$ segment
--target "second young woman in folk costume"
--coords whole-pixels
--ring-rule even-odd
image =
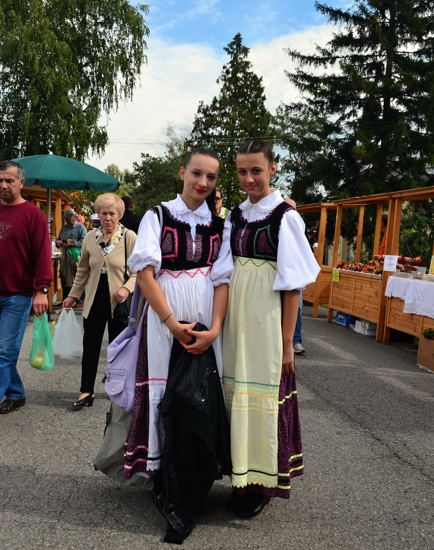
[[[222,354],[219,334],[227,308],[228,286],[234,270],[229,241],[230,228],[228,223],[212,214],[207,199],[213,207],[214,191],[218,179],[219,161],[210,150],[196,149],[189,154],[179,172],[183,185],[182,194],[144,214],[135,248],[129,260],[130,269],[137,273],[137,279],[148,306],[145,312],[144,333],[142,339],[136,378],[136,395],[125,455],[125,475],[142,474],[153,475],[157,481],[154,488],[157,504],[168,521],[165,541],[179,543],[189,534],[211,486],[216,477],[230,470],[229,447],[229,435],[225,439],[226,416],[220,379],[222,372]],[[210,388],[210,399],[214,404],[206,414],[192,415],[184,408],[170,426],[176,440],[171,442],[171,466],[176,478],[177,494],[167,489],[157,472],[164,468],[165,438],[159,406],[165,392],[173,347],[178,341],[192,356],[201,354],[213,347],[217,369]],[[191,331],[198,322],[209,328],[203,332]]]
[[[233,491],[228,504],[229,509],[242,518],[252,517],[261,511],[271,497],[289,498],[292,478],[303,473],[303,462],[295,376],[293,337],[299,304],[300,289],[315,281],[319,268],[305,236],[304,223],[296,210],[284,201],[279,192],[270,188],[270,180],[277,170],[270,145],[260,141],[249,141],[239,149],[236,159],[236,167],[240,186],[248,195],[247,200],[231,211],[231,243],[235,269],[234,278],[230,286],[229,305],[223,331],[224,387],[231,429],[232,483]]]

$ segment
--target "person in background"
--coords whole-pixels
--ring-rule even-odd
[[[164,542],[180,544],[189,535],[204,505],[206,497],[216,478],[225,473],[230,473],[229,434],[220,378],[222,374],[222,357],[220,332],[227,306],[228,284],[232,275],[233,264],[229,243],[229,224],[213,214],[214,206],[214,191],[219,173],[219,160],[212,150],[197,148],[188,153],[179,172],[183,185],[182,194],[145,213],[134,250],[129,260],[130,269],[137,272],[138,282],[148,306],[144,313],[143,355],[139,356],[136,377],[136,391],[129,433],[127,438],[124,468],[125,477],[129,478],[136,474],[153,476],[155,501],[168,522]],[[179,344],[193,356],[210,352],[215,358],[216,366],[208,378],[208,408],[199,412],[182,403],[175,404],[175,413],[170,431],[173,435],[168,446],[163,425],[163,415],[158,406],[162,399],[171,373],[170,366]],[[205,326],[203,332],[193,330],[197,322]]]
[[[293,341],[294,353],[299,355],[305,353],[305,349],[302,344],[302,318],[303,302],[302,291],[300,291],[299,307],[294,333]]]
[[[25,184],[24,171],[20,164],[10,160],[0,162],[0,257],[2,261],[0,274],[0,414],[6,414],[16,410],[25,405],[25,390],[17,369],[17,362],[30,310],[32,306],[35,315],[40,316],[48,310],[48,290],[52,279],[51,246],[48,230],[48,224],[41,210],[21,196],[21,190]]]
[[[91,223],[93,229],[96,229],[100,227],[101,226],[101,222],[100,221],[97,213],[93,213],[95,214],[92,214],[90,219]]]
[[[318,232],[314,229],[308,231],[307,236],[309,242],[314,255],[317,257],[318,245]]]
[[[249,198],[230,212],[232,253],[234,258],[234,276],[229,288],[229,304],[223,332],[224,387],[231,431],[232,491],[227,507],[240,518],[250,518],[261,512],[271,497],[289,498],[292,478],[303,473],[303,460],[296,388],[293,338],[300,300],[300,289],[315,281],[319,268],[306,238],[304,222],[295,209],[285,202],[278,191],[270,188],[270,180],[277,171],[271,146],[263,141],[253,140],[245,143],[239,148],[236,158],[236,169],[240,185]]]
[[[133,209],[133,202],[131,198],[127,196],[122,197],[125,207],[125,211],[123,216],[120,221],[124,227],[133,230],[137,235],[138,233],[139,227],[142,217],[134,214]]]
[[[60,231],[59,235],[56,241],[56,246],[61,249],[60,270],[60,275],[63,299],[67,297],[71,289],[77,269],[77,256],[72,255],[73,250],[77,253],[77,249],[81,249],[83,240],[87,232],[85,226],[77,221],[75,211],[70,208],[63,213],[64,224]]]
[[[86,227],[86,217],[82,214],[76,214],[76,218],[75,216],[76,221],[80,223],[84,226]]]
[[[77,271],[70,293],[63,302],[62,308],[74,307],[85,289],[83,309],[83,325],[84,329],[81,384],[78,399],[72,403],[73,410],[79,410],[86,406],[92,407],[94,399],[94,388],[102,342],[106,326],[108,327],[108,339],[111,343],[126,326],[112,316],[116,305],[125,301],[134,289],[136,276],[126,267],[125,260],[132,252],[137,236],[133,231],[127,229],[119,222],[124,212],[124,204],[120,197],[112,193],[105,193],[97,197],[94,207],[101,222],[101,227],[91,230],[86,236],[82,245],[82,252]],[[125,268],[129,276],[128,280],[124,281]]]
[[[227,210],[223,205],[223,193],[221,189],[222,188],[217,188],[215,194],[215,215],[223,219],[225,219],[228,212],[228,208]]]

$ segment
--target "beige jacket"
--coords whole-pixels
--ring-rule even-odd
[[[116,305],[115,297],[115,293],[120,287],[124,286],[132,293],[134,289],[136,280],[136,274],[132,274],[128,268],[129,279],[124,284],[125,248],[125,242],[127,247],[127,258],[129,257],[133,249],[137,236],[132,230],[127,230],[123,237],[111,252],[107,256],[103,256],[99,246],[96,241],[96,231],[95,229],[88,232],[83,241],[81,256],[72,288],[68,295],[78,301],[84,290],[85,294],[82,316],[86,319],[93,303],[102,269],[107,270],[108,283],[111,300],[111,312],[113,317],[113,312]]]

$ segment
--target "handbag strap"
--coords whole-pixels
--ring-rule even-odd
[[[138,307],[141,295],[141,290],[137,281],[137,279],[135,285],[132,295],[132,299],[130,309],[129,319],[128,324],[135,324]]]
[[[127,282],[127,281],[129,278],[127,270],[127,248],[126,235],[128,231],[128,229],[127,228],[124,234],[124,283]]]
[[[132,325],[136,323],[136,317],[139,303],[140,303],[141,294],[141,290],[138,283],[136,278],[135,288],[134,287],[130,309],[129,321],[129,325]],[[157,206],[158,211],[157,215],[159,219],[160,225],[160,233],[162,228],[162,210],[160,205]],[[125,246],[125,256],[126,254],[126,244]],[[160,234],[160,240],[161,238],[161,232]],[[125,262],[126,264],[126,259]]]

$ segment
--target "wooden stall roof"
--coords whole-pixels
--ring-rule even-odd
[[[297,204],[297,210],[302,213],[305,212],[319,212],[323,208],[334,210],[339,206],[350,208],[356,206],[388,202],[392,199],[400,199],[404,201],[409,200],[422,200],[432,198],[434,198],[434,186],[433,186],[397,191],[361,196],[352,197],[343,199],[338,199],[331,202],[322,202],[306,204]]]
[[[337,211],[334,243],[338,241],[340,235],[342,216],[342,210],[346,208],[359,208],[359,219],[355,250],[355,262],[360,261],[360,257],[362,242],[364,207],[372,204],[377,205],[377,216],[374,240],[374,250],[378,249],[381,225],[381,218],[384,206],[388,204],[388,215],[389,219],[386,238],[386,254],[398,254],[399,236],[401,221],[401,207],[404,202],[430,199],[434,197],[434,186],[411,189],[388,192],[377,194],[353,197],[325,202],[298,205],[297,209],[301,214],[319,212],[320,216],[318,235],[318,258],[322,259],[325,245],[325,232],[328,211]],[[338,248],[334,247],[332,265],[336,265],[338,258]]]

